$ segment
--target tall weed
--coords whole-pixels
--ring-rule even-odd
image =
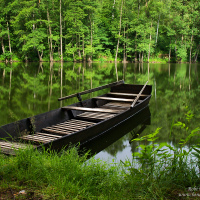
[[[129,166],[130,172],[130,176],[139,178],[141,184],[153,193],[154,199],[162,196],[170,191],[179,190],[184,190],[189,187],[195,187],[200,186],[200,155],[199,157],[200,149],[200,145],[192,146],[185,148],[192,138],[199,135],[200,127],[190,130],[190,122],[194,116],[192,112],[187,110],[185,117],[186,122],[177,122],[172,124],[171,133],[175,128],[175,132],[178,129],[185,133],[186,137],[181,139],[176,147],[166,143],[156,143],[157,136],[159,132],[160,128],[157,128],[155,132],[151,134],[139,138],[135,138],[134,141],[141,143],[144,143],[138,145],[139,152],[133,153],[133,157],[137,160],[137,165],[139,162],[139,167],[132,164]],[[148,145],[144,145],[145,141],[152,142]],[[198,167],[198,173],[196,172]],[[130,183],[132,181],[129,179]]]

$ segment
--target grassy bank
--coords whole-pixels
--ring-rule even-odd
[[[111,164],[98,160],[93,159],[87,160],[88,153],[81,157],[77,154],[77,149],[75,148],[57,153],[50,151],[36,151],[32,149],[28,149],[25,151],[19,151],[15,157],[0,155],[0,199],[110,199],[196,199],[200,199],[200,146],[191,146],[185,150],[185,145],[193,138],[199,135],[200,128],[190,130],[188,123],[192,117],[192,113],[188,113],[186,123],[178,122],[173,124],[174,127],[188,133],[186,138],[181,140],[178,147],[173,147],[166,143],[156,144],[156,139],[159,132],[159,128],[153,133],[146,136],[135,139],[138,144],[139,152],[134,154],[137,161],[137,167],[128,160],[124,163],[117,164],[113,163]],[[151,142],[147,145],[144,145],[145,141]]]

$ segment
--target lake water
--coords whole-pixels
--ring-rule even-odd
[[[132,130],[120,138],[111,144],[108,142],[109,146],[99,152],[95,157],[105,160],[111,160],[114,158],[118,161],[132,158],[132,152],[137,151],[138,142],[130,142],[136,132],[140,132],[142,136],[154,132],[159,127],[161,127],[157,142],[167,142],[175,146],[181,139],[186,137],[188,133],[185,129],[176,128],[172,128],[172,124],[178,121],[186,123],[190,130],[200,126],[200,102],[199,98],[200,94],[200,64],[137,64],[129,63],[125,64],[119,63],[116,65],[113,63],[57,63],[49,64],[51,63],[15,63],[6,65],[0,62],[0,126],[6,124],[25,118],[64,106],[71,104],[78,99],[74,98],[60,102],[56,101],[59,97],[64,96],[103,85],[123,79],[125,83],[138,84],[144,84],[148,80],[152,87],[152,96],[149,107],[149,111],[151,115],[151,118],[143,129],[143,124],[134,125]],[[105,143],[103,139],[99,139],[95,145],[90,143],[89,147],[94,148],[100,146]],[[103,92],[99,91],[92,94],[83,95],[83,99],[91,98],[89,97],[99,95]],[[186,113],[191,110],[195,116],[188,122]],[[197,138],[192,138],[188,145],[194,144],[198,142]],[[126,128],[121,126],[118,132],[123,132]]]

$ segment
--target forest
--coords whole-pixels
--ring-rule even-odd
[[[196,0],[19,0],[0,0],[0,39],[1,43],[0,54],[0,61],[66,61],[75,61],[79,62],[86,61],[110,61],[153,62],[161,59],[167,62],[198,62],[199,57],[200,41],[199,31],[200,25],[200,1]]]

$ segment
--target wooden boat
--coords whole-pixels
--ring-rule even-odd
[[[54,110],[9,124],[0,127],[0,142],[1,152],[5,153],[12,154],[19,148],[24,148],[28,145],[32,145],[36,148],[49,148],[57,150],[61,150],[65,145],[82,143],[100,134],[106,130],[108,130],[121,123],[141,110],[148,105],[151,97],[152,86],[147,84],[143,85],[139,85],[125,84],[124,81],[119,81],[75,94],[64,97],[58,99],[59,101],[74,97],[78,98],[79,102],[73,104],[69,106],[65,106],[58,109]],[[110,88],[110,92],[103,95],[82,101],[81,95],[105,89],[106,88]]]

